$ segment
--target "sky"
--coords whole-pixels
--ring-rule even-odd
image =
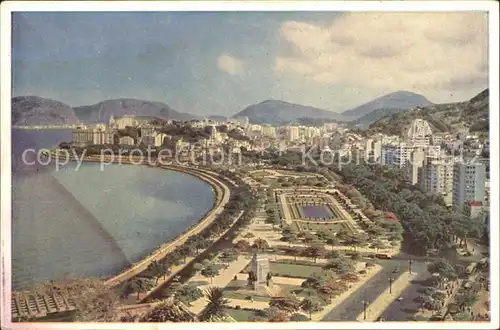
[[[232,115],[252,104],[274,99],[341,112],[357,106],[383,95],[401,90],[422,94],[435,104],[468,100],[488,86],[488,47],[487,13],[477,12],[417,13],[301,12],[18,12],[12,15],[12,80],[13,96],[32,95],[55,99],[73,106],[88,105],[115,98],[133,98],[166,103],[175,110],[198,115]]]

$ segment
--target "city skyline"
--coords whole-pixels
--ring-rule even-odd
[[[32,95],[56,99],[72,106],[87,105],[114,98],[133,98],[166,103],[176,110],[197,115],[232,115],[249,105],[269,99],[275,99],[317,107],[338,112],[344,111],[391,92],[406,90],[422,94],[434,103],[465,101],[487,87],[487,14],[479,12],[431,13],[293,12],[182,12],[116,12],[78,13],[31,12],[13,14],[12,28],[13,32],[12,68],[13,72],[13,96]]]

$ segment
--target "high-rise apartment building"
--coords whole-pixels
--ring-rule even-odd
[[[407,178],[409,182],[413,185],[417,184],[419,181],[419,175],[423,166],[425,158],[425,152],[421,149],[415,149],[417,150],[413,151],[410,157],[410,161],[407,165],[406,167],[407,173]]]
[[[454,156],[427,156],[421,170],[419,182],[422,189],[427,192],[441,195],[447,205],[452,205],[453,186]]]
[[[287,136],[289,141],[294,141],[299,139],[300,134],[299,127],[295,126],[289,126],[288,129],[287,134],[288,132],[288,136]]]
[[[455,209],[460,211],[464,211],[465,203],[471,201],[484,203],[486,178],[485,169],[485,165],[481,163],[456,162],[454,166],[453,175],[453,198],[452,202]]]

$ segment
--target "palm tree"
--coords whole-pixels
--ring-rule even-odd
[[[205,292],[205,296],[208,302],[207,306],[201,313],[199,317],[199,321],[205,322],[216,321],[222,319],[226,316],[226,310],[229,306],[228,307],[229,300],[224,297],[222,289],[217,287],[211,287]]]
[[[184,311],[180,308],[174,304],[168,303],[163,302],[155,307],[154,309],[143,318],[143,321],[148,322],[192,322],[193,318],[190,314]]]

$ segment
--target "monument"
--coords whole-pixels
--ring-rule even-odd
[[[263,289],[265,290],[271,286],[270,266],[268,257],[264,255],[259,255],[255,252],[252,259],[251,264],[251,273],[249,274],[250,280],[254,290],[258,291]]]

